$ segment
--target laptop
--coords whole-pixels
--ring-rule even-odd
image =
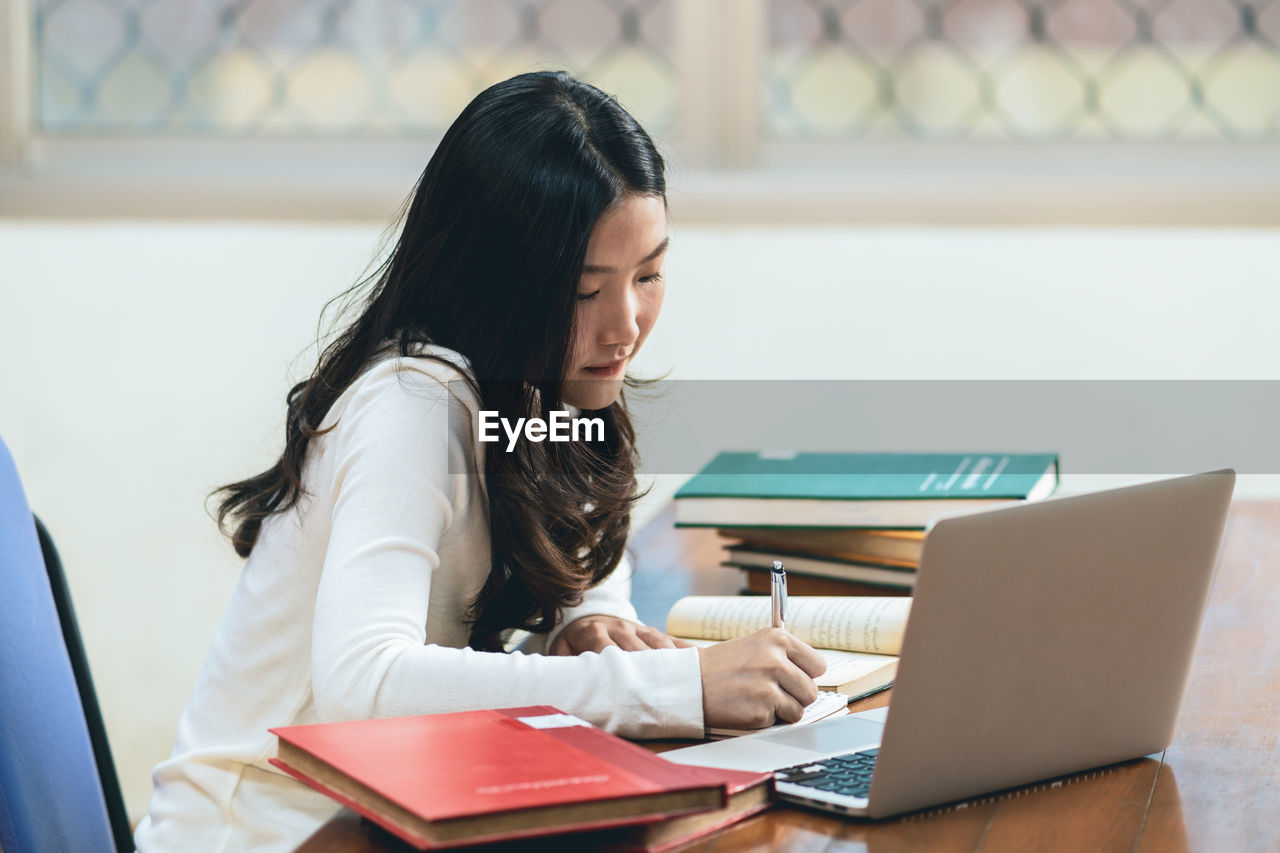
[[[663,757],[681,763],[774,772],[780,799],[843,814],[877,818],[925,808],[1156,753],[1170,744],[1217,558],[1236,474],[1228,469],[935,520],[928,530],[889,708],[666,752]]]

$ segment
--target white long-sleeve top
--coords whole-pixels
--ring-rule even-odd
[[[270,766],[277,744],[267,728],[287,725],[539,704],[551,704],[618,734],[635,737],[700,737],[703,732],[700,671],[696,649],[626,652],[613,648],[572,657],[478,652],[467,648],[469,632],[464,616],[490,572],[490,545],[482,471],[484,447],[501,453],[505,444],[480,445],[475,439],[477,400],[457,371],[430,359],[386,357],[364,372],[337,400],[321,425],[333,430],[310,440],[303,472],[304,498],[295,510],[271,516],[265,523],[219,628],[180,724],[172,757],[155,767],[149,811],[134,835],[140,853],[292,850],[336,811],[338,805]],[[602,613],[633,620],[629,562],[624,559],[608,580],[589,592],[580,606],[564,611],[558,627],[584,615]],[[466,361],[453,351],[435,347],[427,349],[466,370]]]

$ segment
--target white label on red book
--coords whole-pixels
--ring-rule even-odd
[[[560,713],[544,715],[520,717],[518,721],[535,728],[543,729],[579,726],[591,727],[591,724],[573,715]]]

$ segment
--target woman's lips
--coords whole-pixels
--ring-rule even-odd
[[[625,368],[626,363],[626,359],[622,359],[604,366],[596,366],[584,367],[583,370],[590,375],[601,378],[607,378],[622,374]]]

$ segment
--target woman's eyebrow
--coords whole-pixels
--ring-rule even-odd
[[[641,266],[653,260],[663,253],[668,248],[669,242],[669,236],[666,236],[658,246],[638,263],[636,267]],[[608,266],[585,264],[582,270],[583,274],[612,274],[617,272],[616,268]]]

